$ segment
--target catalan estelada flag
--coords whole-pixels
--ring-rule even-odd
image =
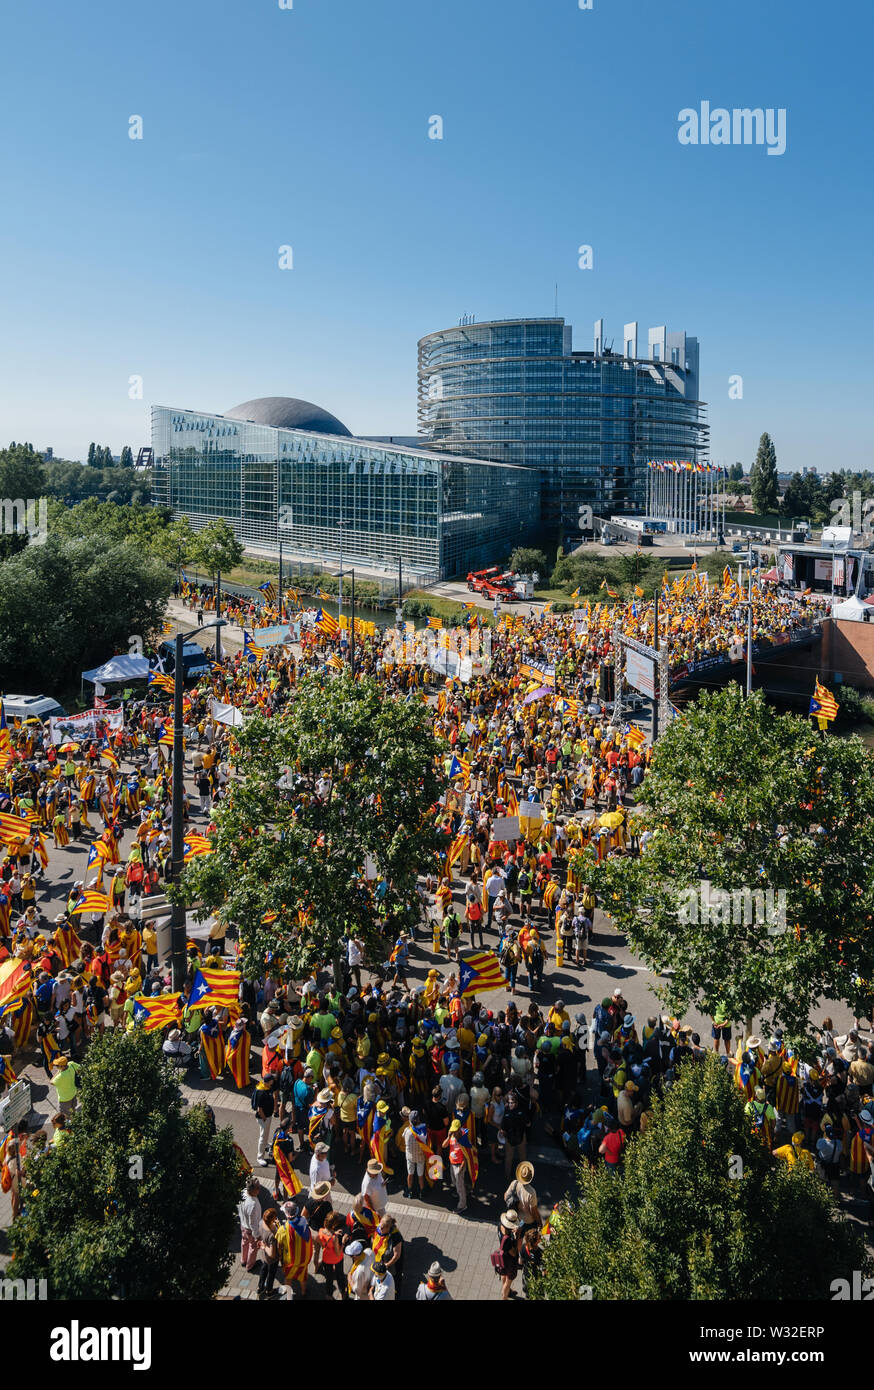
[[[243,1089],[250,1084],[250,1060],[251,1038],[244,1022],[241,1027],[233,1030],[229,1037],[226,1052],[226,1061],[235,1083],[239,1089]]]
[[[20,1049],[25,1047],[33,1024],[35,1013],[35,1006],[33,997],[24,997],[18,1004],[17,1008],[5,1013],[5,1023],[13,1029],[15,1046]]]
[[[315,621],[315,627],[324,634],[332,638],[338,637],[340,630],[339,622],[331,615],[320,608],[317,613]]]
[[[391,1133],[390,1119],[377,1111],[374,1119],[373,1130],[370,1143],[371,1156],[383,1164],[384,1171],[387,1176],[392,1176],[394,1171],[389,1165],[388,1143]]]
[[[138,996],[134,999],[133,1012],[135,1023],[141,1026],[145,1032],[157,1030],[178,1022],[181,1017],[181,994],[151,996]]]
[[[293,1166],[290,1155],[286,1152],[279,1140],[274,1139],[272,1153],[278,1178],[288,1193],[289,1197],[293,1197],[302,1190],[302,1184]]]
[[[64,923],[57,928],[54,934],[54,942],[61,957],[64,968],[69,969],[77,958],[81,950],[82,943],[72,924]]]
[[[77,915],[85,912],[100,913],[104,914],[110,909],[110,900],[108,895],[89,888],[81,891],[75,904],[71,911],[71,915]]]
[[[169,694],[173,694],[175,690],[175,682],[173,678],[160,672],[152,672],[149,676],[149,685],[160,688]]]
[[[210,842],[199,836],[189,835],[184,839],[183,844],[184,851],[183,862],[188,863],[198,857],[214,853],[214,847]]]
[[[213,1006],[227,1008],[232,1011],[240,1012],[238,995],[241,977],[239,971],[228,971],[212,968],[204,968],[197,971],[194,978],[189,1004],[191,1008],[200,1009]]]
[[[470,843],[470,836],[466,834],[461,834],[456,836],[449,848],[447,855],[447,865],[451,868],[458,859],[460,859],[465,849]]]
[[[8,813],[0,813],[0,835],[13,837],[17,839],[24,839],[32,835],[32,825],[29,819]]]
[[[0,963],[0,1006],[16,1005],[29,993],[31,986],[31,975],[26,963],[16,958],[10,957]]]
[[[492,951],[482,951],[461,959],[459,968],[460,998],[494,989],[506,987],[506,982],[497,955]]]
[[[479,1171],[479,1161],[475,1146],[471,1142],[470,1134],[467,1128],[462,1128],[457,1136],[459,1145],[462,1149],[471,1185],[475,1185]]]
[[[298,1224],[293,1218],[278,1228],[276,1236],[286,1284],[302,1283],[306,1276],[313,1250],[313,1239],[305,1223]]]
[[[266,582],[258,586],[258,589],[263,592],[268,603],[273,604],[276,600],[276,588],[272,582]]]
[[[119,763],[118,759],[113,751],[109,749],[102,749],[99,756],[106,761],[113,770],[117,772],[119,769]]]
[[[443,627],[442,621],[439,617],[433,616],[429,616],[427,619],[427,625],[432,628],[439,629]]]
[[[223,1070],[225,1063],[225,1046],[223,1036],[217,1027],[207,1022],[199,1030],[199,1036],[201,1051],[206,1059],[211,1078],[215,1081]]]
[[[7,724],[4,705],[2,700],[0,700],[0,770],[5,769],[11,759],[11,744]]]
[[[815,685],[815,691],[810,701],[809,713],[827,721],[834,720],[839,712],[839,708],[836,700],[832,693],[820,683],[817,677]]]
[[[256,644],[252,636],[244,631],[244,639],[243,656],[251,659],[261,658],[265,653],[266,649]]]
[[[326,664],[329,668],[338,672],[342,671],[344,666],[343,660],[339,655],[335,653],[328,660]]]
[[[632,748],[637,749],[645,742],[646,736],[636,725],[626,724],[623,732],[627,742]]]

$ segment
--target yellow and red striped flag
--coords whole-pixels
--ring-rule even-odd
[[[196,971],[189,1002],[191,1008],[221,1007],[239,1013],[239,1002],[238,995],[241,977],[240,972],[205,967]]]
[[[493,951],[481,951],[461,959],[459,970],[460,998],[499,988],[506,988],[506,981],[497,956]]]
[[[171,995],[139,996],[134,999],[134,1021],[142,1026],[144,1031],[148,1032],[163,1028],[172,1023],[176,1023],[181,1016],[181,993]]]
[[[105,913],[111,908],[110,900],[108,895],[97,891],[91,888],[87,888],[82,890],[74,906],[71,910],[71,915],[77,915],[84,912]]]
[[[19,1001],[27,995],[31,987],[31,976],[29,968],[26,963],[16,958],[9,958],[0,963],[0,1007],[6,1007]]]

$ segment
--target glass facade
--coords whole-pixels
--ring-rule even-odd
[[[157,406],[152,408],[153,500],[189,517],[195,529],[218,517],[225,518],[248,549],[276,555],[281,540],[286,557],[337,562],[341,547],[344,563],[375,571],[395,572],[399,557],[405,573],[422,581],[451,577],[504,560],[512,548],[531,539],[539,518],[538,480],[522,468],[294,429],[279,429],[230,418]]]
[[[424,448],[462,453],[539,470],[542,483],[542,519],[546,525],[577,533],[579,505],[590,504],[597,515],[639,511],[644,506],[646,461],[653,458],[681,458],[695,462],[706,458],[708,435],[703,404],[697,399],[698,343],[682,334],[669,336],[670,357],[660,363],[658,342],[648,360],[609,352],[597,342],[592,352],[571,351],[571,328],[561,318],[467,324],[425,336],[419,343],[418,382],[418,427]]]

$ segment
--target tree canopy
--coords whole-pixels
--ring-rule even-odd
[[[823,996],[856,1006],[874,976],[874,786],[872,757],[859,738],[821,737],[804,718],[774,713],[758,691],[747,701],[733,683],[724,690],[706,693],[663,733],[641,791],[640,821],[654,832],[641,857],[608,860],[591,871],[603,889],[605,908],[628,936],[630,947],[650,966],[675,972],[659,987],[668,1007],[680,1014],[694,1003],[708,1011],[720,1003],[736,1021],[760,1015],[784,1026],[799,1041],[807,1035],[809,1013]]]
[[[195,563],[201,563],[214,578],[219,572],[228,572],[240,563],[244,554],[244,547],[237,539],[230,524],[224,518],[216,518],[197,532],[193,543],[192,558]]]
[[[0,688],[52,693],[60,692],[86,668],[104,661],[116,651],[128,652],[130,635],[146,638],[159,631],[174,577],[165,562],[148,554],[135,543],[110,539],[99,531],[89,538],[69,539],[53,534],[50,516],[48,539],[40,546],[30,545],[22,552],[0,563]]]
[[[714,1055],[701,1064],[686,1064],[662,1101],[655,1100],[651,1123],[627,1145],[623,1179],[618,1181],[602,1167],[578,1169],[580,1200],[554,1217],[541,1272],[529,1295],[535,1299],[652,1300],[758,1300],[830,1298],[830,1282],[855,1270],[867,1272],[871,1265],[862,1236],[841,1217],[826,1183],[804,1166],[775,1160],[745,1119],[743,1097]]]
[[[777,511],[779,499],[779,492],[776,451],[773,442],[766,431],[761,436],[755,460],[751,470],[751,491],[754,510],[759,514],[768,514]]]
[[[130,1033],[109,1033],[92,1041],[81,1072],[80,1108],[71,1119],[67,1139],[27,1158],[24,1188],[25,1211],[11,1227],[11,1278],[46,1278],[51,1299],[208,1299],[222,1288],[232,1261],[229,1250],[243,1178],[230,1127],[215,1133],[203,1106],[183,1111],[179,1084],[155,1037],[137,1030]]]
[[[215,811],[215,853],[193,860],[181,881],[181,895],[188,903],[199,900],[240,930],[244,946],[244,970],[261,974],[269,953],[286,959],[297,974],[337,955],[347,926],[374,944],[384,919],[379,897],[363,877],[368,860],[378,879],[389,885],[384,909],[408,910],[416,901],[416,876],[435,856],[440,841],[430,810],[443,789],[434,764],[437,748],[428,711],[421,702],[386,701],[381,687],[371,678],[354,680],[346,673],[323,680],[314,675],[302,679],[287,713],[272,719],[254,718],[240,733],[232,797]],[[316,796],[316,783],[327,770],[334,782],[327,797]],[[276,782],[288,776],[281,795]]]

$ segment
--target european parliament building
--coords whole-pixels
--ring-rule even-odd
[[[274,556],[281,545],[286,558],[359,566],[364,573],[395,573],[400,560],[404,574],[422,583],[452,577],[505,560],[514,546],[533,540],[540,518],[539,479],[531,470],[509,462],[467,458],[417,447],[354,438],[336,417],[309,402],[273,396],[247,402],[222,415],[158,406],[152,407],[153,501],[189,518],[196,530],[215,518],[225,518],[248,550]]]
[[[681,459],[697,462],[707,459],[708,437],[704,403],[699,400],[699,347],[697,339],[659,327],[648,330],[646,354],[638,352],[638,323],[624,324],[621,353],[606,343],[603,320],[595,322],[592,350],[572,350],[572,328],[561,318],[468,322],[424,336],[418,344],[418,432],[423,447],[536,469],[541,481],[542,523],[554,533],[578,534],[579,505],[588,504],[598,516],[641,511],[645,501],[646,462],[651,459]]]

